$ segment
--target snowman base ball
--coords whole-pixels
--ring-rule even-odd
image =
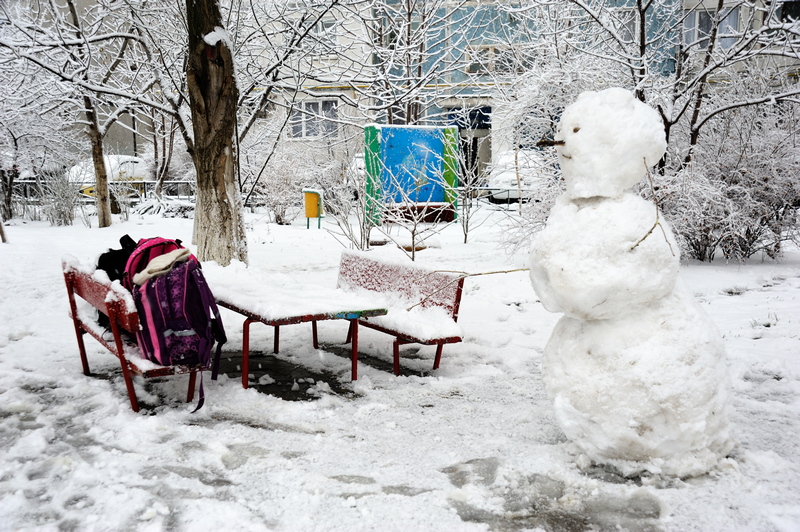
[[[733,448],[727,418],[729,380],[723,345],[715,326],[691,296],[681,289],[676,289],[671,295],[611,320],[582,320],[564,316],[558,323],[544,351],[543,376],[547,393],[553,401],[557,420],[567,436],[593,463],[613,465],[626,477],[646,472],[685,478],[704,474],[717,465]]]

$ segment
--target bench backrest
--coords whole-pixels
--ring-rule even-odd
[[[359,288],[377,292],[397,294],[409,302],[409,306],[419,303],[423,308],[440,307],[446,309],[453,319],[457,320],[464,280],[463,276],[456,273],[435,271],[416,265],[380,261],[363,252],[343,251],[341,258],[338,281],[338,287],[351,290]]]
[[[77,295],[108,316],[115,315],[118,324],[127,331],[134,333],[139,330],[139,320],[132,298],[118,282],[115,286],[110,282],[100,280],[91,274],[77,269],[65,263],[63,265],[65,279],[70,296]]]

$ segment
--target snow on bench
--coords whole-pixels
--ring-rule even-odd
[[[105,272],[82,264],[73,256],[67,255],[62,258],[62,266],[70,304],[70,315],[74,324],[84,375],[91,375],[83,335],[87,333],[118,357],[132,409],[136,412],[140,411],[132,380],[132,374],[138,374],[146,378],[190,373],[187,402],[192,402],[194,395],[197,372],[206,369],[202,366],[162,366],[144,358],[135,341],[135,334],[140,328],[138,315],[131,293],[117,281],[111,282]],[[95,308],[109,317],[110,331],[99,325],[94,312]],[[216,378],[215,370],[212,379]]]
[[[223,267],[214,262],[203,263],[203,272],[218,305],[238,313],[246,318],[243,325],[243,337],[242,386],[247,389],[249,382],[249,328],[251,323],[258,322],[274,327],[274,353],[279,352],[279,334],[281,325],[311,322],[314,348],[319,348],[316,321],[339,319],[350,320],[354,338],[351,351],[351,379],[357,380],[358,345],[356,319],[386,314],[387,310],[371,299],[358,296],[338,289],[315,285],[299,283],[288,275],[268,272],[248,267],[238,261],[233,261],[230,265]]]
[[[463,337],[463,332],[457,321],[464,280],[461,274],[433,271],[417,265],[376,259],[372,253],[345,251],[341,257],[338,282],[340,288],[368,297],[377,304],[388,307],[388,313],[384,316],[363,318],[358,320],[360,324],[395,337],[393,348],[394,373],[399,375],[399,347],[403,344],[414,343],[437,346],[433,369],[438,369],[444,344],[460,342]]]

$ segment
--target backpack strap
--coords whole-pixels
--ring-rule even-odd
[[[206,318],[209,320],[213,337],[217,342],[216,349],[212,365],[212,380],[217,381],[222,347],[227,340],[222,322],[215,299],[208,286],[202,273],[200,263],[195,260],[189,259],[194,262],[191,273],[193,279],[198,289]],[[196,408],[191,412],[196,413],[204,404],[203,371],[200,371],[200,382],[198,394],[198,403]]]
[[[190,413],[195,413],[203,407],[205,398],[204,394],[203,381],[203,370],[199,371],[200,375],[200,381],[198,391],[198,403],[195,409]]]
[[[145,314],[139,318],[146,322],[144,337],[146,347],[150,349],[150,353],[144,352],[151,361],[164,365],[171,365],[172,361],[168,356],[168,352],[164,338],[158,331],[162,331],[166,328],[164,312],[160,302],[166,300],[167,288],[162,284],[157,283],[153,280],[149,280],[137,290],[141,297],[141,310]]]
[[[197,286],[201,299],[204,311],[210,323],[212,335],[217,344],[212,366],[212,380],[217,380],[222,347],[227,340],[223,325],[215,299],[202,273],[200,264],[196,261],[196,268],[193,268],[192,275]]]

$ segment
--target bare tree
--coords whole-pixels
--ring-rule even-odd
[[[437,104],[443,99],[458,93],[458,80],[453,76],[463,65],[462,55],[471,36],[480,33],[486,25],[477,8],[465,7],[469,2],[442,0],[374,0],[358,12],[360,26],[353,37],[359,44],[361,55],[357,57],[346,81],[355,96],[349,104],[364,111],[368,119],[389,124],[410,125],[436,123],[446,119]]]
[[[74,154],[79,143],[79,133],[64,123],[64,116],[72,116],[73,108],[65,109],[58,104],[64,88],[51,77],[40,75],[38,84],[30,84],[30,75],[37,70],[23,60],[0,63],[0,80],[9,90],[0,103],[0,197],[0,218],[6,220],[17,215],[30,216],[35,219],[41,216],[41,207],[47,204],[48,177],[64,172],[67,166],[74,162]],[[59,218],[63,223],[72,223],[73,211],[63,213]],[[16,182],[19,177],[27,182],[19,188]]]
[[[795,160],[784,139],[793,138],[796,124],[785,120],[772,122],[783,131],[783,137],[764,134],[745,143],[731,141],[732,126],[744,116],[767,116],[766,106],[778,105],[791,114],[800,91],[788,75],[797,68],[800,45],[800,24],[783,15],[777,2],[761,3],[742,0],[733,2],[709,1],[684,6],[683,1],[661,2],[638,0],[619,5],[597,0],[540,0],[527,7],[515,9],[518,14],[539,22],[550,57],[558,57],[561,64],[547,66],[549,72],[579,73],[579,78],[603,80],[603,86],[617,85],[625,87],[660,111],[669,145],[656,180],[656,193],[665,199],[665,215],[678,229],[689,256],[711,259],[718,244],[729,258],[746,256],[738,244],[755,238],[790,230],[793,217],[786,215],[795,201],[791,193],[784,204],[765,199],[773,194],[743,194],[742,181],[731,178],[735,175],[762,175],[761,185],[752,180],[745,188],[763,189],[763,182],[775,183],[772,170],[745,155],[767,138],[775,141],[769,150],[783,154],[784,160]],[[711,193],[714,207],[701,212],[702,198],[688,196]],[[716,148],[723,147],[739,154],[734,158],[722,156]],[[699,215],[689,219],[691,228],[681,218],[688,210]],[[534,61],[531,70],[541,78],[541,63]],[[764,212],[781,212],[767,223]],[[772,226],[767,232],[754,229],[757,224]],[[748,202],[760,204],[758,210],[745,207]],[[557,117],[559,103],[549,113]],[[726,224],[737,218],[736,229]],[[748,249],[766,249],[759,244]],[[743,222],[749,215],[753,223]],[[725,167],[716,163],[725,159]],[[673,179],[680,177],[681,187]],[[745,109],[755,109],[751,115]]]
[[[650,0],[637,0],[624,5],[614,5],[598,0],[541,0],[528,12],[532,16],[557,22],[546,31],[582,54],[595,58],[596,68],[628,73],[626,85],[642,100],[656,107],[661,113],[668,141],[672,141],[673,131],[681,121],[686,123],[687,142],[680,156],[685,162],[691,161],[693,148],[699,141],[703,126],[715,116],[734,108],[790,99],[800,94],[800,88],[759,84],[760,92],[742,97],[734,92],[725,104],[712,105],[708,98],[711,92],[722,92],[712,86],[729,79],[732,73],[747,70],[761,76],[784,77],[796,67],[800,42],[800,24],[796,21],[782,20],[777,2],[762,3],[747,0],[700,2],[685,10],[683,1],[657,2]],[[552,13],[566,6],[569,16],[567,22]],[[543,10],[551,13],[546,17],[539,17]]]
[[[0,48],[12,57],[24,60],[50,76],[63,82],[61,86],[68,90],[55,105],[68,106],[84,117],[80,122],[90,142],[92,160],[94,165],[99,228],[111,225],[111,212],[103,140],[110,128],[127,110],[127,99],[119,95],[129,92],[136,79],[127,72],[135,71],[137,67],[129,62],[128,51],[131,37],[126,22],[117,16],[122,10],[121,6],[106,2],[99,2],[94,6],[82,8],[73,0],[65,0],[63,7],[54,3],[34,2],[17,5],[13,11],[7,7],[2,8],[10,29],[0,41]],[[94,87],[105,87],[104,91],[97,91]],[[123,67],[131,67],[123,74]]]

